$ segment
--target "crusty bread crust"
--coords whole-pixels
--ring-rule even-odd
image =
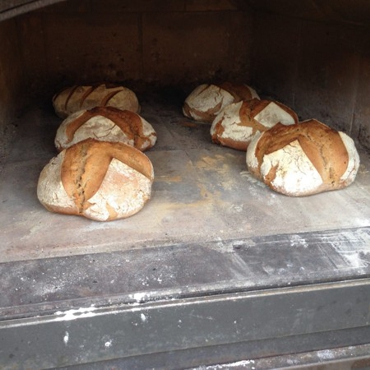
[[[95,85],[81,86],[78,85],[66,88],[53,96],[52,101],[55,112],[59,117],[64,118],[80,110],[93,108],[97,106],[112,106],[124,110],[132,111],[136,113],[140,113],[140,107],[138,99],[135,93],[131,90],[125,87],[121,86],[105,84],[99,84]]]
[[[312,119],[289,126],[278,124],[253,139],[247,151],[247,164],[250,172],[274,190],[287,195],[294,196],[309,195],[325,191],[341,189],[353,182],[359,167],[359,157],[353,141],[346,134],[339,132],[316,120]]]
[[[37,192],[40,201],[49,211],[83,216],[100,221],[104,221],[127,217],[139,211],[150,197],[151,193],[151,187],[154,177],[153,167],[148,157],[140,151],[128,145],[120,143],[103,142],[91,139],[87,139],[74,145],[60,153],[57,157],[52,159],[40,174]]]
[[[103,141],[122,142],[126,144],[131,145],[142,151],[149,149],[155,145],[157,138],[156,132],[150,124],[144,118],[133,112],[126,110],[121,110],[114,107],[96,107],[89,110],[83,110],[72,114],[64,120],[57,130],[55,141],[56,148],[60,151],[69,147],[80,141],[90,138],[94,138]]]
[[[259,99],[258,95],[255,90],[248,86],[243,84],[233,84],[229,82],[225,82],[221,84],[202,84],[195,88],[188,96],[183,105],[183,114],[187,117],[199,121],[207,122],[211,123],[221,110],[230,104],[237,102],[254,98]]]
[[[210,131],[212,140],[214,143],[229,147],[239,150],[246,151],[250,142],[254,136],[258,133],[264,132],[279,122],[288,125],[298,123],[298,116],[292,109],[279,102],[268,100],[253,99],[231,104],[223,109],[216,117],[213,122]]]
[[[230,93],[234,98],[234,102],[236,102],[244,100],[259,99],[259,97],[257,93],[254,89],[249,86],[245,84],[239,84],[227,82],[224,82],[219,84],[215,84],[215,85],[224,90]]]

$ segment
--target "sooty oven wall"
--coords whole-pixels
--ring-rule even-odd
[[[274,1],[264,0],[252,0],[248,2],[255,10],[253,34],[252,79],[255,85],[265,93],[271,94],[296,110],[301,119],[316,118],[351,135],[354,139],[358,139],[366,147],[370,149],[370,5],[368,1],[357,0],[351,1],[345,0],[307,1],[281,0]]]
[[[24,81],[20,56],[17,39],[17,30],[15,22],[13,20],[9,20],[0,23],[0,43],[1,47],[0,58],[0,159],[7,154],[14,131],[13,126],[8,123],[13,121],[20,105],[22,105],[18,96],[18,95],[22,94],[22,85]]]
[[[178,87],[205,81],[233,79],[249,80],[249,68],[252,33],[252,22],[250,12],[241,11],[233,1],[168,1],[164,0],[148,1],[121,1],[117,0],[99,1],[78,0],[65,2],[46,7],[23,16],[18,22],[22,48],[22,57],[26,65],[27,75],[32,88],[37,91],[41,88],[50,95],[64,85],[104,80],[114,82],[121,81],[136,90],[159,86],[177,85]]]
[[[139,92],[173,85],[187,93],[199,83],[226,80],[250,83],[263,96],[274,98],[294,108],[301,119],[316,118],[348,133],[366,147],[370,149],[370,50],[370,5],[365,1],[326,1],[324,5],[320,1],[264,0],[235,1],[229,0],[138,0],[134,2],[126,0],[69,0],[35,10],[0,23],[0,37],[2,48],[0,55],[0,115],[1,119],[0,134],[3,152],[12,130],[9,125],[16,112],[32,99],[49,104],[52,95],[65,85],[101,81],[121,82]]]

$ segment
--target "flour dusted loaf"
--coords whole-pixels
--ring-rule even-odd
[[[238,102],[242,100],[249,100],[254,98],[258,99],[259,97],[254,89],[244,84],[234,84],[227,82],[220,84],[203,84],[194,89],[187,97],[183,105],[183,114],[187,117],[199,121],[212,123],[212,122],[216,116],[223,108],[232,103]]]
[[[213,122],[210,130],[211,138],[214,143],[240,150],[246,151],[249,144],[254,135],[263,132],[272,127],[279,122],[285,125],[290,125],[298,123],[298,116],[293,110],[281,103],[269,100],[251,99],[253,100],[243,101],[226,106],[216,117]]]
[[[150,199],[152,183],[154,178],[153,164],[145,154],[131,146],[121,143],[103,142],[92,139],[80,142],[61,152],[46,165],[40,174],[37,187],[37,195],[39,200],[49,211],[66,214],[77,215],[99,221],[108,221],[131,216],[141,210],[146,202]]]
[[[58,128],[55,139],[55,146],[60,151],[88,138],[93,138],[102,141],[121,142],[133,146],[139,150],[144,151],[154,146],[157,139],[156,133],[152,126],[146,120],[136,113],[126,110],[122,110],[112,107],[96,107],[89,110],[83,110],[72,114],[66,118]]]
[[[59,117],[64,118],[75,112],[85,109],[90,109],[97,106],[112,106],[124,110],[132,111],[136,113],[140,112],[140,107],[138,99],[135,93],[126,87],[106,84],[97,84],[99,85],[77,86],[79,85],[69,87],[54,95],[52,101],[55,112]]]
[[[303,196],[331,190],[341,189],[351,184],[355,179],[360,163],[358,152],[352,139],[343,132],[339,132],[316,120],[312,119],[294,125],[286,126],[279,124],[255,137],[251,142],[247,151],[247,165],[250,172],[271,188],[276,191],[289,196]]]

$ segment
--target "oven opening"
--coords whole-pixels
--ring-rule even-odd
[[[353,279],[359,284],[369,274],[370,206],[370,52],[370,7],[366,2],[320,1],[213,1],[154,1],[80,0],[76,1],[12,1],[0,11],[0,37],[2,48],[0,55],[0,221],[1,249],[0,260],[6,293],[0,299],[0,311],[4,322],[46,315],[59,311],[91,307],[97,310],[115,305],[145,304],[181,299],[201,299],[270,288],[278,289],[309,284],[335,284]],[[49,212],[37,200],[36,187],[41,170],[58,153],[54,145],[55,134],[62,121],[53,111],[52,96],[64,88],[76,85],[91,85],[99,82],[120,84],[135,92],[141,105],[140,115],[152,125],[157,134],[157,143],[145,153],[153,164],[154,178],[151,197],[140,212],[128,218],[109,222],[97,222],[85,218]],[[209,124],[186,117],[181,110],[185,100],[198,85],[225,82],[246,84],[254,88],[261,98],[280,102],[296,112],[300,120],[316,119],[354,139],[361,162],[355,181],[347,188],[301,197],[290,197],[273,191],[248,171],[245,152],[212,143]],[[112,355],[95,352],[97,347],[89,347],[90,361],[109,360],[172,350],[191,351],[190,333],[187,341],[164,339],[157,344],[129,347],[124,354],[107,345],[103,348]],[[253,340],[234,336],[225,329],[221,342],[214,340],[212,345]],[[325,348],[326,343],[315,340],[318,347],[293,347],[295,352]],[[289,331],[283,336],[312,335],[310,331]],[[41,356],[37,360],[55,366],[54,358]],[[60,328],[61,344],[66,348],[66,329]],[[339,347],[351,344],[346,336],[335,344]],[[78,364],[77,356],[66,361],[66,366]],[[215,361],[220,361],[215,350],[207,355]],[[220,352],[228,360],[242,357],[227,355],[225,349]],[[14,352],[16,341],[3,347]],[[345,328],[332,325],[327,332]],[[288,340],[281,353],[289,353]],[[193,348],[207,345],[201,339]],[[249,354],[263,356],[254,348]],[[271,348],[265,353],[278,355]],[[278,332],[267,334],[276,339]],[[202,327],[203,332],[212,328]]]

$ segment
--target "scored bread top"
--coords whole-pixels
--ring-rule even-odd
[[[259,99],[259,97],[255,90],[249,86],[245,84],[239,84],[227,82],[224,82],[219,84],[215,84],[215,86],[217,86],[222,89],[225,90],[231,94],[234,98],[234,102],[236,102],[244,100]]]
[[[293,110],[281,103],[269,100],[251,99],[251,100],[230,104],[221,111],[214,120],[210,131],[213,142],[239,150],[246,150],[250,142],[256,133],[263,132],[272,127],[279,122],[285,125],[290,125],[298,122],[298,116]]]
[[[89,110],[79,111],[71,115],[65,120],[62,123],[58,129],[55,140],[55,144],[58,150],[62,150],[78,142],[87,138],[95,138],[99,140],[110,141],[120,141],[133,146],[142,151],[150,148],[156,143],[156,134],[152,126],[144,119],[137,114],[128,110],[122,110],[112,107],[96,107]]]
[[[66,149],[64,159],[61,170],[61,180],[64,188],[69,197],[73,199],[80,213],[90,206],[88,201],[99,189],[108,169],[112,159],[116,159],[130,167],[143,175],[151,181],[155,178],[152,165],[148,157],[140,151],[128,145],[122,143],[100,142],[93,139],[88,139]]]
[[[247,162],[250,172],[272,188],[288,195],[307,195],[329,190],[340,189],[354,181],[359,165],[359,157],[352,139],[345,134],[337,131],[314,119],[289,126],[278,124],[255,138],[248,149],[247,154]]]
[[[262,125],[266,128],[270,128],[279,122],[285,125],[290,125],[299,121],[297,114],[293,110],[287,106],[279,102],[270,100],[262,99],[252,99],[252,100],[243,102],[243,105],[241,110],[240,115],[245,122],[247,116],[252,116],[257,123]]]
[[[89,109],[98,106],[113,106],[121,109],[125,109],[138,113],[140,110],[140,106],[136,94],[131,90],[125,87],[112,84],[98,84],[94,85],[86,85],[88,86],[77,85],[66,88],[54,95],[52,101],[56,113],[60,118],[65,118],[69,115],[82,109]]]
[[[197,120],[211,123],[219,112],[225,107],[232,103],[255,98],[259,98],[254,89],[244,84],[233,84],[229,82],[225,82],[220,84],[204,84],[200,85],[193,90],[186,99],[183,105],[183,114],[188,117]]]
[[[279,124],[264,133],[258,143],[255,153],[259,163],[262,163],[262,156],[272,153],[288,145],[293,141],[297,140],[305,153],[322,178],[324,182],[338,181],[347,169],[349,158],[347,150],[338,132],[318,121],[314,120],[309,120],[296,125],[286,126]]]

